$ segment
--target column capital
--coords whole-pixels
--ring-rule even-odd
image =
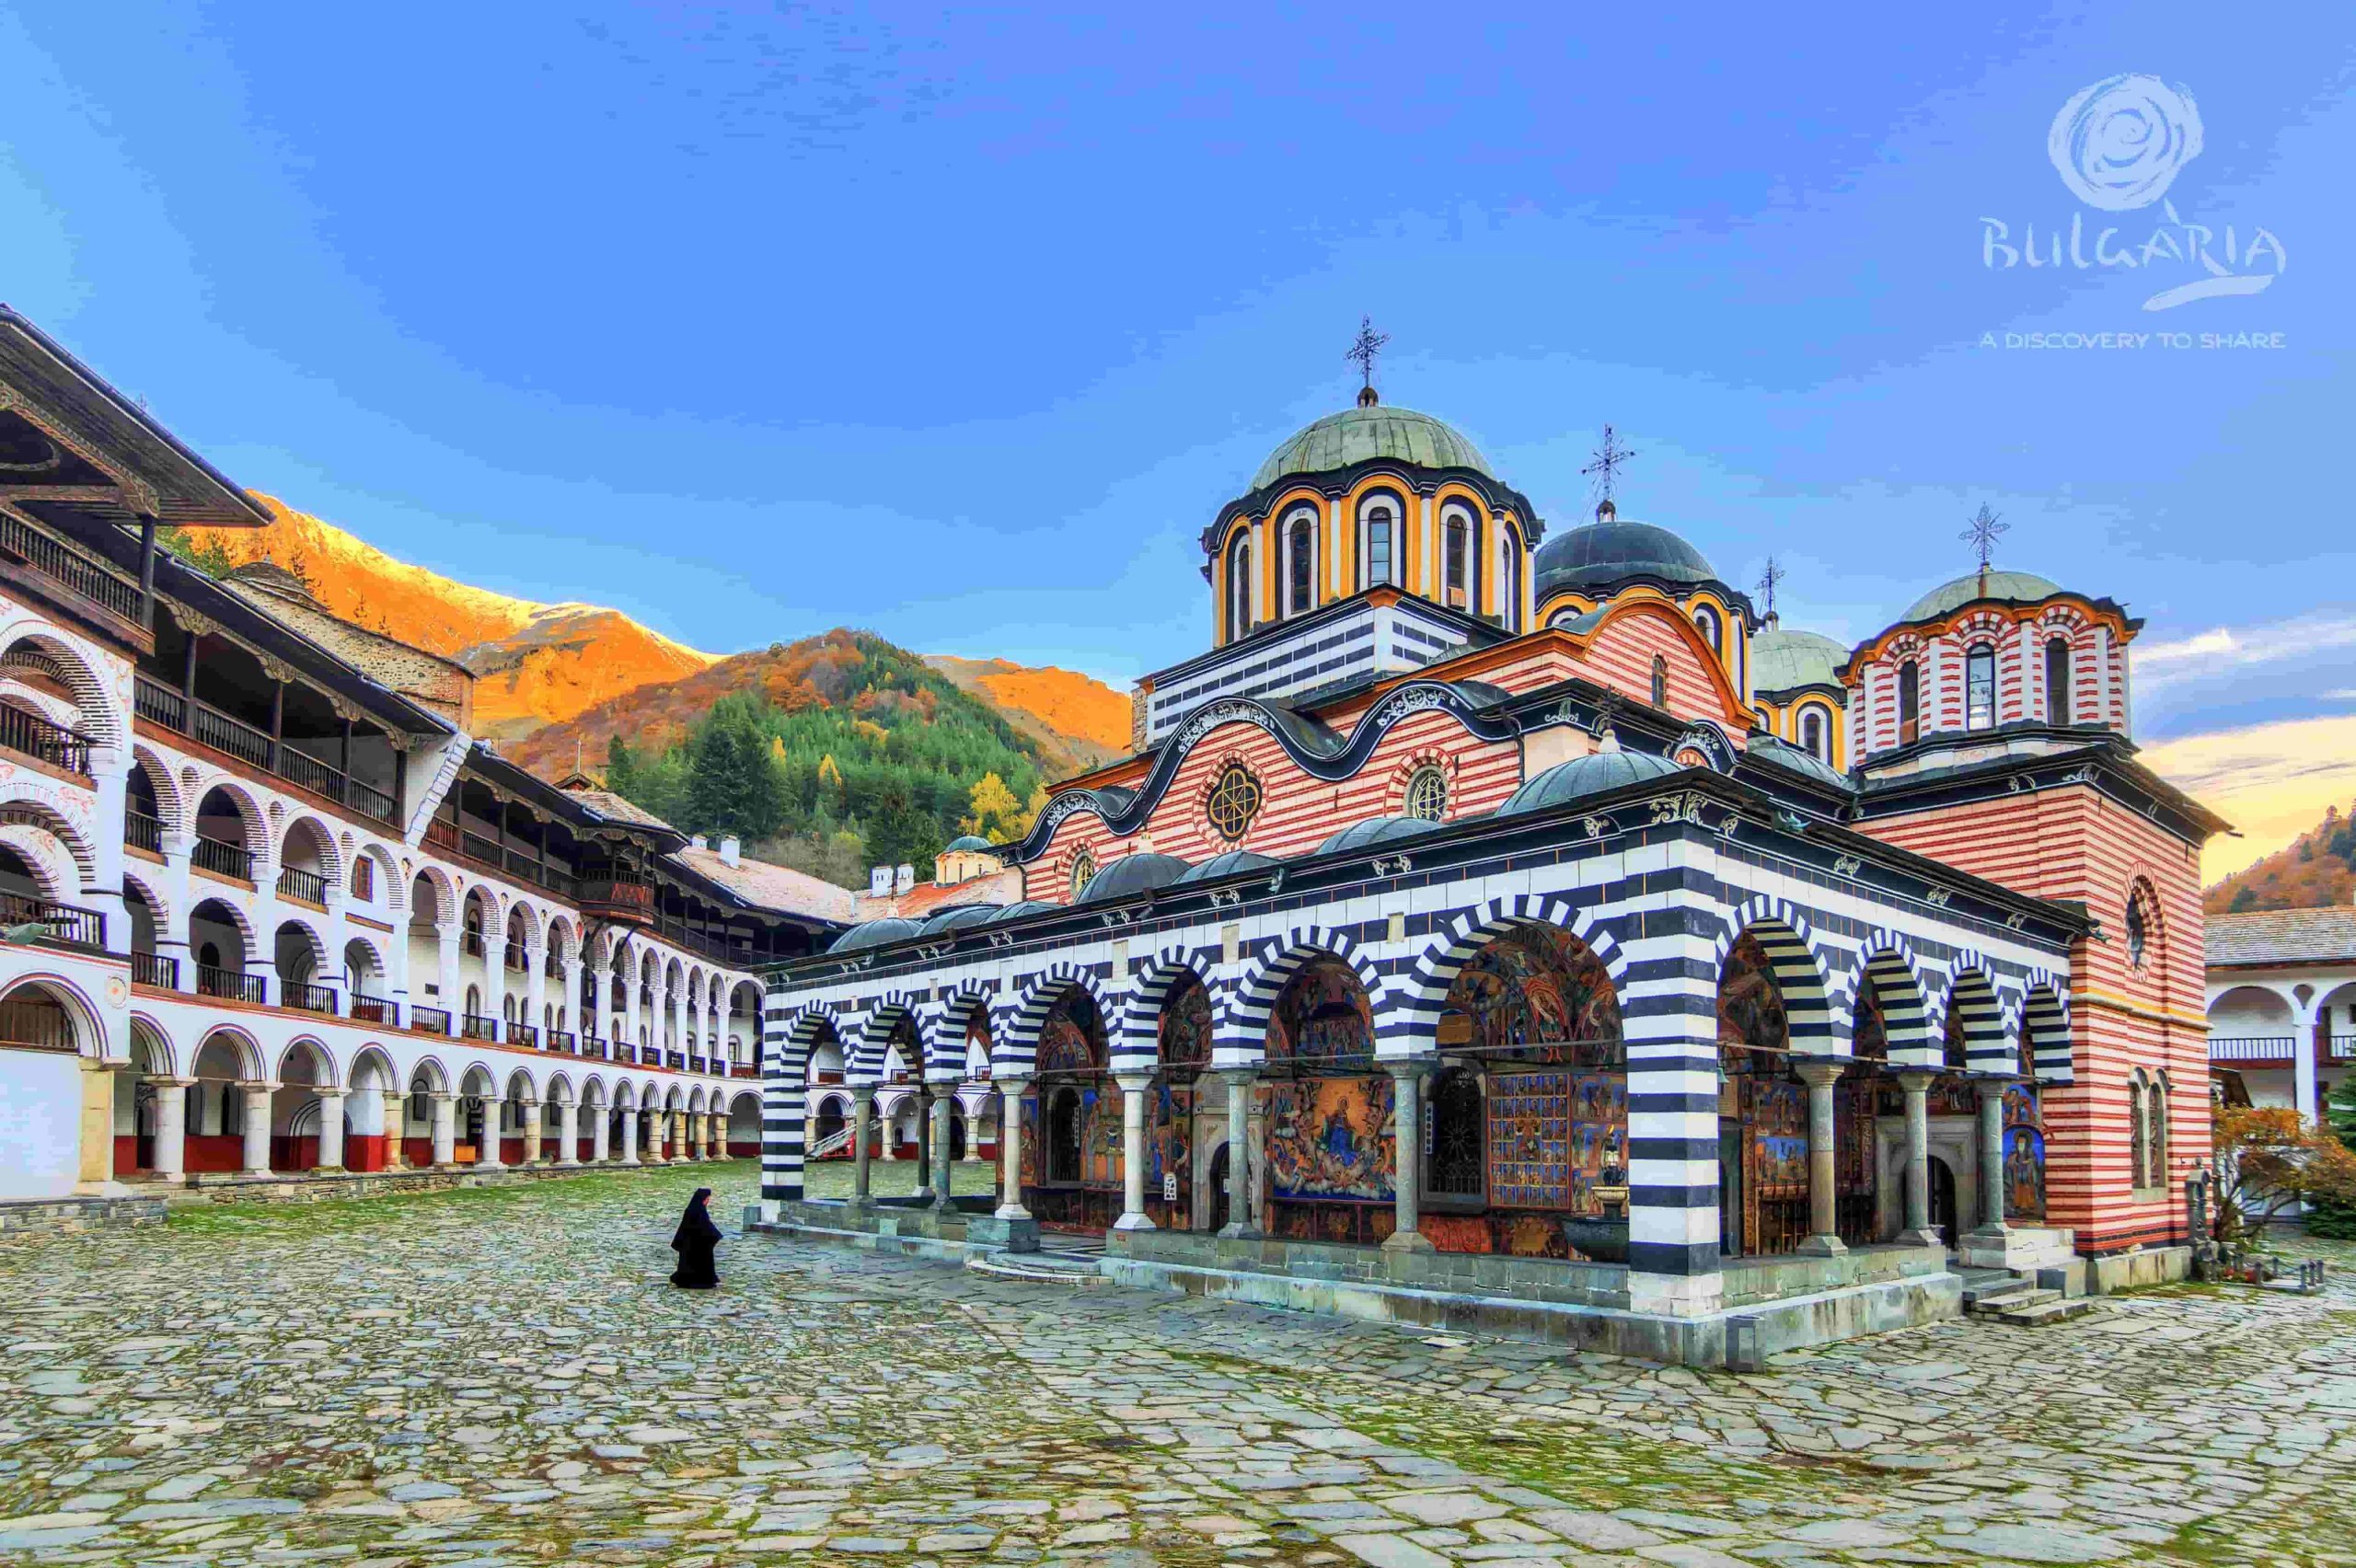
[[[184,1090],[194,1085],[198,1080],[192,1077],[187,1078],[155,1075],[148,1075],[141,1080],[159,1090]]]
[[[1125,1096],[1142,1094],[1150,1088],[1155,1075],[1151,1072],[1141,1073],[1123,1072],[1112,1075]]]
[[[241,1091],[268,1093],[273,1092],[284,1086],[279,1082],[263,1079],[253,1080],[235,1080],[237,1086]]]
[[[341,1087],[323,1088],[317,1090],[318,1096],[322,1101],[346,1099],[351,1091]]]
[[[1900,1083],[1902,1090],[1910,1094],[1926,1092],[1930,1085],[1940,1074],[1940,1069],[1932,1067],[1907,1066],[1886,1068]]]
[[[1438,1066],[1438,1057],[1430,1055],[1379,1059],[1378,1066],[1395,1079],[1403,1080],[1421,1078],[1429,1075]]]
[[[1794,1056],[1791,1062],[1792,1071],[1811,1088],[1829,1088],[1839,1079],[1850,1064],[1849,1059],[1819,1056],[1811,1057]]]

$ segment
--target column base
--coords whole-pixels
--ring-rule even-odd
[[[1804,1255],[1836,1257],[1845,1255],[1849,1249],[1835,1234],[1812,1234],[1800,1243],[1796,1251]]]
[[[1902,1230],[1894,1239],[1896,1244],[1940,1248],[1944,1251],[1946,1244],[1944,1237],[1935,1229]]]
[[[994,1218],[1008,1221],[1031,1221],[1034,1217],[1025,1206],[1018,1204],[1002,1204],[994,1212]]]
[[[1258,1239],[1264,1238],[1264,1233],[1247,1221],[1234,1221],[1218,1230],[1216,1234],[1222,1239]]]
[[[1118,1231],[1132,1231],[1153,1230],[1159,1228],[1147,1214],[1141,1213],[1125,1213],[1114,1223],[1112,1229]]]
[[[347,1168],[341,1164],[330,1165],[322,1164],[313,1167],[311,1173],[317,1175],[339,1175],[346,1173]]]
[[[1418,1230],[1395,1230],[1381,1244],[1382,1251],[1397,1252],[1431,1252],[1437,1250],[1431,1240]]]

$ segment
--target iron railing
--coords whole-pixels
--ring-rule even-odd
[[[265,977],[225,967],[198,963],[197,968],[197,988],[201,995],[260,1004],[267,1002],[267,987]]]
[[[2209,1059],[2214,1062],[2290,1060],[2296,1055],[2296,1039],[2292,1035],[2278,1036],[2211,1036],[2208,1042]]]
[[[468,1013],[462,1016],[461,1032],[465,1038],[496,1042],[499,1037],[499,1019]]]
[[[194,840],[191,849],[191,863],[197,867],[248,882],[252,882],[253,853],[243,846],[199,835]]]
[[[414,1031],[447,1036],[451,1033],[452,1015],[447,1009],[423,1006],[413,1005],[410,1009],[410,1027]]]
[[[580,1042],[580,1053],[583,1057],[602,1060],[606,1058],[609,1053],[609,1043],[606,1039],[591,1035],[583,1035]]]
[[[86,736],[25,709],[8,706],[0,706],[0,746],[77,774],[88,776],[90,740]]]
[[[2335,1060],[2356,1059],[2356,1035],[2331,1036],[2328,1043],[2328,1055]]]
[[[539,1030],[537,1026],[518,1022],[509,1022],[506,1027],[507,1038],[510,1043],[537,1048],[539,1042]]]
[[[179,958],[134,951],[131,955],[131,974],[133,983],[164,989],[178,990],[179,983]]]
[[[550,1051],[570,1054],[578,1054],[578,1043],[576,1035],[571,1032],[561,1031],[550,1031],[548,1037],[548,1047]]]

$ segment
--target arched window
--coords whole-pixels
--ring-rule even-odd
[[[1486,1169],[1484,1150],[1485,1115],[1480,1077],[1475,1069],[1452,1067],[1439,1075],[1431,1090],[1431,1137],[1426,1190],[1438,1196],[1477,1199],[1484,1195]]]
[[[374,879],[374,861],[368,855],[356,856],[353,865],[351,886],[352,896],[362,902],[373,902],[375,896]]]
[[[1966,719],[1968,730],[1976,731],[1992,728],[1996,721],[1996,685],[1994,651],[1989,644],[1976,644],[1968,650],[1966,656]]]
[[[1725,653],[1723,622],[1716,611],[1709,605],[1697,605],[1693,611],[1693,619],[1703,639],[1722,659]]]
[[[2046,716],[2048,724],[2059,726],[2072,723],[2071,662],[2070,648],[2066,640],[2055,636],[2045,645]]]
[[[2140,894],[2131,894],[2126,915],[2126,926],[2129,961],[2131,967],[2141,969],[2144,964],[2148,949],[2148,920]]]
[[[1461,513],[1450,513],[1445,521],[1443,603],[1453,609],[1467,610],[1472,608],[1470,568],[1471,554],[1470,527]]]
[[[1369,508],[1364,514],[1366,545],[1364,586],[1394,582],[1394,514],[1389,504],[1378,503]]]
[[[1773,729],[1772,716],[1769,709],[1762,706],[1754,709],[1753,714],[1755,728],[1772,733]]]
[[[2149,1186],[2146,1177],[2149,1162],[2148,1103],[2142,1072],[2137,1070],[2131,1074],[2129,1084],[2131,1147],[2131,1185],[2137,1187]]]
[[[1503,564],[1500,585],[1500,613],[1504,628],[1511,632],[1519,633],[1522,608],[1522,560],[1519,541],[1514,531],[1508,526],[1505,531]]]
[[[1251,553],[1248,536],[1239,536],[1230,547],[1228,559],[1228,582],[1229,602],[1228,628],[1229,641],[1238,640],[1251,629]]]
[[[1417,768],[1409,778],[1404,793],[1403,814],[1410,817],[1437,822],[1444,819],[1447,806],[1448,790],[1445,774],[1438,766],[1426,766]]]
[[[2149,1152],[2149,1166],[2144,1186],[2165,1189],[2169,1183],[2167,1081],[2165,1073],[2154,1076],[2145,1088],[2147,1142]]]
[[[1315,606],[1315,531],[1311,515],[1296,514],[1288,530],[1288,614],[1296,615],[1305,613]]]
[[[1651,662],[1651,703],[1656,708],[1665,709],[1668,704],[1669,684],[1669,666],[1665,656],[1656,654]]]
[[[1829,730],[1822,709],[1810,707],[1803,709],[1800,721],[1800,737],[1802,749],[1822,761],[1831,762]]]
[[[1071,863],[1068,882],[1069,898],[1075,902],[1096,874],[1097,867],[1094,858],[1089,850],[1082,848],[1077,852]]]
[[[1899,735],[1900,744],[1910,744],[1920,739],[1920,686],[1919,666],[1914,661],[1910,661],[1900,665],[1898,674]]]

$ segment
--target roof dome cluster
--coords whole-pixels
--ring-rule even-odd
[[[1650,524],[1619,519],[1608,502],[1599,511],[1598,520],[1556,536],[1537,550],[1535,584],[1540,601],[1556,590],[1591,591],[1636,578],[1649,578],[1678,585],[1720,581],[1715,568],[1699,550],[1670,530]]]
[[[1369,402],[1313,421],[1279,444],[1253,475],[1249,488],[1255,492],[1288,476],[1338,471],[1372,459],[1388,458],[1432,469],[1463,468],[1492,479],[1496,478],[1487,460],[1470,439],[1439,419],[1417,411]]]
[[[2064,592],[2058,584],[2034,573],[1995,570],[1965,573],[1923,594],[1900,618],[1900,624],[1936,618],[1978,600],[2034,604]]]

